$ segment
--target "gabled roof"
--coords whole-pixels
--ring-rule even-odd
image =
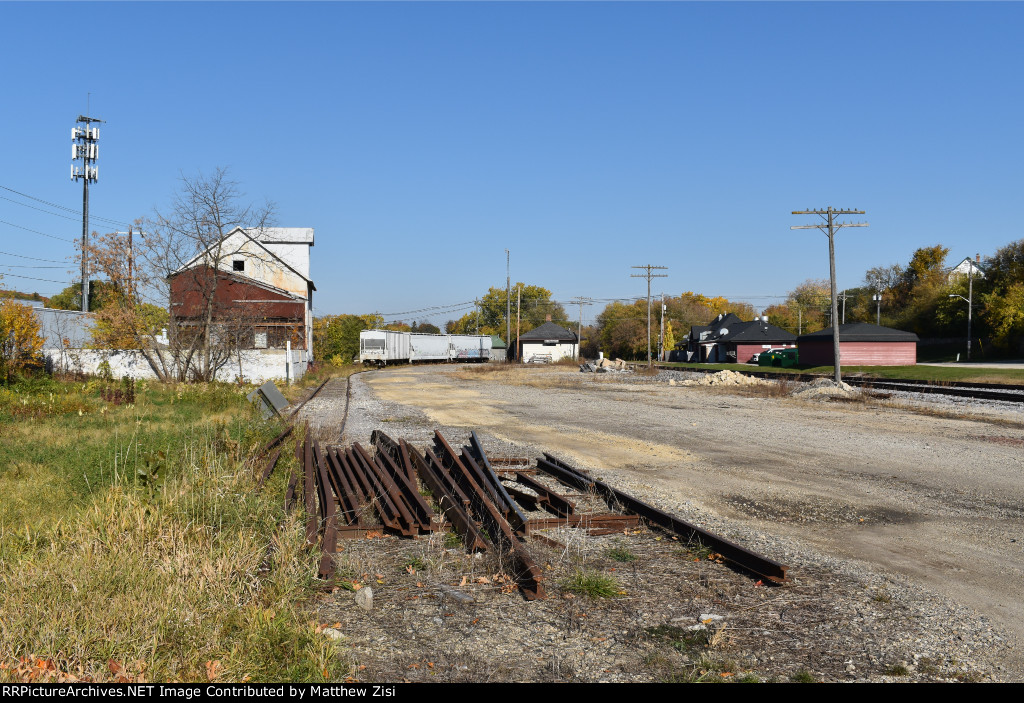
[[[691,328],[691,339],[697,342],[714,343],[793,343],[798,339],[796,335],[769,323],[763,323],[758,319],[747,322],[742,321],[735,314],[728,313],[717,317],[706,326],[695,326]],[[704,332],[710,332],[701,339],[700,335]]]
[[[205,258],[220,242],[224,242],[237,233],[241,234],[249,241],[255,244],[273,259],[311,285],[312,280],[298,271],[264,246],[264,242],[268,243],[287,242],[291,243],[307,241],[299,237],[306,235],[294,234],[294,239],[275,239],[266,237],[285,237],[284,233],[294,232],[299,233],[308,232],[308,241],[312,245],[312,228],[273,228],[265,229],[260,232],[250,228],[235,227],[218,242],[213,244],[170,274],[172,277],[196,265],[196,263],[202,261],[206,263]],[[222,252],[221,259],[237,253],[240,249],[234,251]],[[312,290],[317,290],[314,285]]]
[[[843,324],[839,326],[839,341],[902,342],[919,342],[918,336],[914,333],[881,326],[869,323],[855,323]],[[820,341],[826,339],[831,339],[833,333],[832,326],[819,331],[802,335],[798,338],[798,342],[803,341]]]
[[[552,322],[547,322],[530,331],[522,334],[519,338],[520,341],[535,341],[556,340],[560,342],[568,342],[575,343],[577,340],[576,334]]]
[[[715,341],[724,342],[760,343],[781,342],[794,343],[797,339],[797,335],[769,323],[761,323],[758,319],[750,322],[741,323],[730,328],[726,335],[720,337]]]

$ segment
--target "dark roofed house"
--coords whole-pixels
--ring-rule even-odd
[[[578,342],[576,334],[552,322],[548,321],[536,328],[519,336],[517,343],[517,358],[522,362],[552,363],[566,357],[578,357]]]
[[[886,365],[915,365],[918,336],[914,333],[862,322],[839,325],[840,351],[840,364],[847,365],[881,366]],[[798,337],[800,363],[814,365],[834,365],[833,331],[831,327]]]
[[[732,313],[722,313],[705,326],[692,326],[687,343],[687,361],[714,363],[720,362],[737,363],[751,363],[754,356],[772,349],[796,348],[797,336],[759,318],[745,323]]]

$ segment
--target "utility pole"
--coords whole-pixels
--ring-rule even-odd
[[[517,282],[517,334],[516,357],[517,362],[521,363],[521,346],[519,343],[520,330],[521,312],[521,284]]]
[[[655,277],[667,277],[667,274],[656,274],[651,271],[656,270],[664,270],[668,268],[664,266],[644,265],[640,266],[634,266],[631,268],[640,269],[644,269],[646,272],[642,274],[631,274],[631,277],[647,278],[647,359],[648,369],[652,364],[650,337],[651,337],[651,310],[650,306],[651,292],[650,294],[651,279]]]
[[[664,333],[665,329],[664,324],[664,319],[666,308],[664,301],[664,292],[661,296],[660,335],[659,340],[659,347],[658,358],[659,362],[664,361]]]
[[[510,254],[509,249],[505,249],[506,257],[507,282],[506,295],[507,308],[506,315],[506,350],[511,343],[510,335],[511,337],[511,321],[510,317],[511,313],[510,284]]]
[[[581,339],[582,317],[582,307],[585,305],[591,305],[592,299],[588,297],[579,296],[568,302],[579,305],[578,329],[577,340],[577,361],[581,359],[580,349],[582,338]]]
[[[841,382],[839,325],[835,323],[838,319],[838,306],[835,267],[834,238],[836,232],[843,227],[867,227],[869,223],[838,223],[834,220],[837,215],[864,214],[862,210],[843,210],[830,207],[824,210],[792,211],[793,215],[819,215],[825,221],[821,224],[811,225],[791,226],[791,229],[818,229],[827,235],[829,243],[830,275],[831,293],[831,314],[833,334],[834,366],[834,379],[837,384]]]
[[[842,302],[841,323],[845,325],[845,307],[848,296],[847,291],[843,290],[839,297],[841,298]]]
[[[86,125],[81,128],[77,127],[72,129],[72,156],[71,177],[72,181],[83,180],[83,217],[81,251],[82,259],[82,279],[81,284],[82,312],[89,312],[89,280],[88,263],[89,183],[98,181],[98,167],[94,166],[98,157],[98,148],[99,130],[89,126],[93,123],[103,123],[100,119],[79,115],[75,122]],[[82,160],[81,170],[74,162],[80,159]]]
[[[480,333],[480,324],[481,308],[479,299],[475,299],[474,303],[476,307],[477,314],[476,319],[476,334],[479,335]]]

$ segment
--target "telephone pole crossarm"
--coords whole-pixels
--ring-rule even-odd
[[[652,272],[655,270],[667,270],[667,266],[644,265],[639,266],[633,266],[634,269],[644,269],[646,273],[640,274],[631,274],[631,277],[647,279],[647,361],[649,369],[652,365],[651,348],[651,309],[650,305],[651,297],[651,279],[658,277],[667,277],[667,274],[657,274]]]
[[[838,209],[830,207],[822,210],[815,210],[791,211],[795,215],[818,215],[824,220],[821,224],[791,226],[791,230],[802,229],[818,229],[828,236],[829,248],[831,300],[831,324],[833,332],[834,379],[837,384],[841,382],[840,346],[839,329],[838,303],[835,262],[834,237],[838,230],[845,227],[868,227],[869,223],[841,223],[835,221],[835,217],[841,215],[856,215],[865,214],[865,211],[854,209]]]

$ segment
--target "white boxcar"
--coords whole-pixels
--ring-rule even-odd
[[[492,338],[488,335],[461,335],[451,334],[449,338],[449,357],[451,361],[470,361],[485,362],[489,361],[492,344]]]
[[[447,361],[449,357],[449,340],[448,335],[440,334],[414,333],[408,333],[410,341],[410,360],[414,362],[433,361]]]
[[[409,333],[380,330],[362,330],[360,334],[360,348],[359,359],[361,363],[373,363],[379,365],[408,362],[410,358]]]

